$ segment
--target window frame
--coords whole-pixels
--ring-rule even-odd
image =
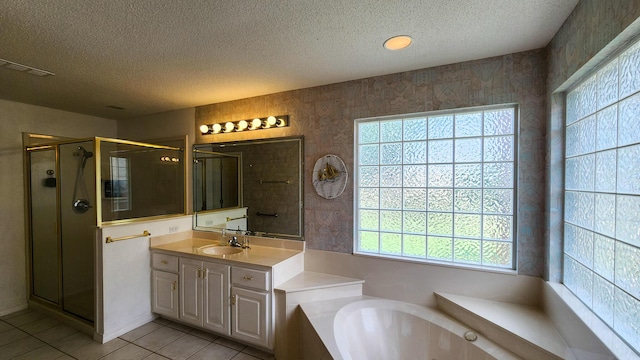
[[[354,120],[354,131],[353,212],[353,254],[356,255],[391,259],[408,262],[456,267],[485,271],[515,273],[517,269],[518,232],[519,188],[519,144],[521,127],[520,126],[520,106],[516,103],[506,103],[482,106],[478,106],[405,114],[360,118]],[[481,263],[455,262],[454,242],[455,236],[451,234],[452,244],[451,260],[440,260],[429,258],[427,244],[425,257],[413,257],[402,254],[390,254],[381,252],[379,248],[377,252],[362,251],[359,237],[360,223],[358,215],[360,196],[360,178],[359,167],[360,155],[359,151],[360,139],[359,123],[376,122],[381,123],[387,121],[420,118],[425,118],[450,115],[454,117],[454,127],[456,114],[483,112],[482,132],[480,136],[468,137],[455,137],[455,133],[446,139],[454,141],[452,159],[451,164],[454,168],[456,164],[465,163],[479,164],[484,168],[484,164],[493,162],[482,159],[478,162],[455,162],[455,139],[481,138],[481,148],[484,153],[485,139],[492,137],[505,136],[500,134],[484,135],[484,112],[503,110],[513,110],[513,132],[509,135],[513,136],[513,157],[512,161],[513,180],[512,187],[504,189],[512,189],[512,211],[508,216],[512,217],[511,250],[511,265],[506,267],[482,264],[482,241],[495,241],[495,239],[481,237],[477,238],[481,241],[480,254]],[[483,229],[483,219],[484,211],[481,207],[479,214],[481,219],[479,228]],[[486,188],[483,183],[479,189],[481,193],[480,203],[482,207],[483,192]],[[455,197],[455,189],[461,189],[453,184],[452,204]],[[454,217],[456,213],[453,204],[450,213]],[[398,143],[403,144],[410,141],[403,138]],[[398,232],[402,235],[409,234],[402,229]],[[419,189],[427,190],[434,187],[427,186]],[[434,236],[425,231],[425,237]],[[425,210],[425,215],[430,212],[428,206]],[[427,167],[432,164],[427,160],[425,164]],[[402,184],[401,189],[411,188]],[[404,162],[402,159],[398,165],[402,166]],[[452,225],[455,229],[455,223],[452,218]],[[385,188],[379,184],[377,189]],[[427,135],[427,147],[430,140]],[[379,159],[377,166],[382,166]],[[403,247],[405,240],[400,240]],[[379,205],[377,211],[383,210]],[[382,233],[380,229],[373,232]],[[401,208],[401,212],[406,211]]]

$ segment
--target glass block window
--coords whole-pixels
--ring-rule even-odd
[[[111,166],[110,169],[110,176],[111,180],[108,186],[107,197],[111,198],[112,207],[112,211],[125,211],[130,210],[130,200],[129,177],[129,159],[122,157],[110,157]]]
[[[564,236],[564,284],[630,345],[640,352],[640,91],[640,41],[604,66],[567,94],[566,122]]]
[[[364,254],[426,262],[440,262],[510,269],[514,269],[516,194],[517,108],[512,105],[496,107],[473,108],[406,116],[360,119],[355,121],[355,142],[354,253]]]

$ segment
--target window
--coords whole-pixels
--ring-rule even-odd
[[[563,284],[568,288],[597,315],[633,347],[640,351],[640,151],[640,41],[606,65],[567,94],[565,157],[564,258]]]
[[[406,116],[361,119],[355,120],[355,194],[354,198],[355,230],[355,253],[407,259],[428,262],[441,262],[513,269],[514,265],[514,244],[516,203],[517,113],[515,105],[497,107],[473,108]]]
[[[111,198],[112,208],[112,212],[130,210],[130,200],[129,177],[129,159],[122,157],[110,157],[110,178],[112,179],[105,184],[105,197]]]

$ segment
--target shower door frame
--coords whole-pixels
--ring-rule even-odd
[[[28,281],[29,306],[33,305],[46,311],[52,316],[63,322],[70,322],[77,325],[87,333],[92,333],[94,329],[97,307],[95,297],[93,302],[94,320],[92,321],[71,312],[65,310],[64,303],[63,265],[62,250],[62,214],[61,205],[62,201],[60,175],[60,146],[77,143],[93,142],[93,150],[95,151],[98,143],[97,138],[80,138],[76,139],[34,134],[23,133],[24,157],[25,215],[26,253],[26,262]],[[30,153],[34,151],[46,151],[55,150],[56,204],[56,236],[57,246],[58,298],[57,303],[38,296],[34,293],[33,254],[32,199],[31,174],[31,160]],[[92,160],[96,169],[95,177],[96,181],[91,182],[95,192],[98,180],[98,158]],[[43,143],[33,145],[25,144],[32,139],[43,139]],[[94,271],[97,261],[95,254],[95,242],[94,240],[93,263]],[[93,285],[94,298],[96,293],[96,276],[94,272]],[[96,220],[98,212],[96,208]]]

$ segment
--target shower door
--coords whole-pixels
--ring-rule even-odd
[[[47,303],[58,309],[76,316],[90,322],[94,322],[95,304],[94,249],[96,224],[95,159],[93,155],[94,141],[86,141],[39,147],[28,150],[30,203],[31,291],[34,299]]]
[[[31,205],[30,209],[31,227],[31,260],[32,292],[35,296],[55,304],[59,303],[60,256],[59,241],[57,194],[57,180],[56,153],[55,148],[45,148],[41,150],[29,152],[29,159],[31,167],[30,175]]]

